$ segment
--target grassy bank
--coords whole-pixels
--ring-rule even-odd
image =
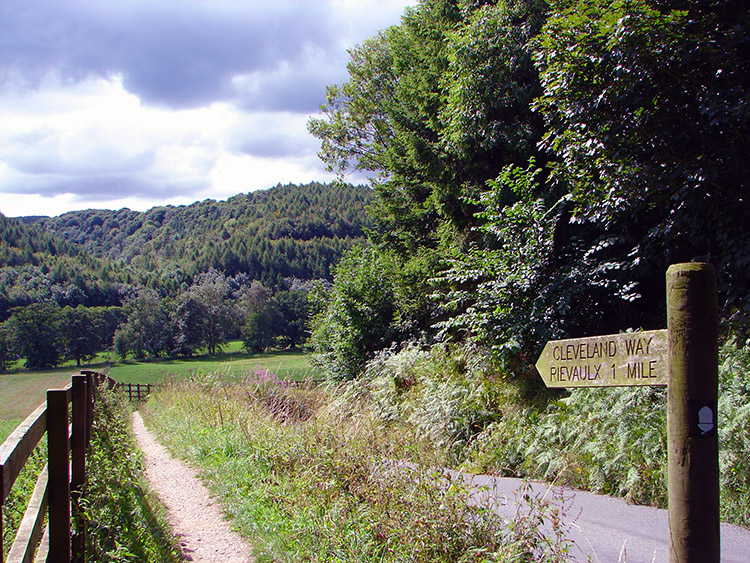
[[[290,387],[274,377],[234,383],[214,379],[178,383],[161,388],[144,408],[144,418],[173,452],[198,466],[235,524],[254,547],[258,562],[432,562],[565,561],[567,545],[558,526],[550,537],[543,536],[539,524],[543,520],[556,525],[556,513],[547,506],[534,506],[512,523],[501,521],[489,508],[468,503],[467,490],[428,469],[445,463],[447,450],[411,425],[385,422],[355,385],[311,388]],[[416,465],[396,464],[392,460],[409,461]]]
[[[78,508],[88,521],[85,560],[98,563],[167,563],[181,561],[179,550],[166,521],[165,512],[154,495],[150,493],[142,475],[143,468],[130,432],[130,406],[121,394],[102,389],[96,404],[91,444],[87,460],[87,484],[85,497]],[[47,461],[46,440],[42,440],[23,468],[3,506],[2,546],[3,554],[7,555],[24,513],[39,473]],[[10,421],[5,421],[0,429],[11,431]]]
[[[89,458],[87,462],[87,487],[79,508],[88,521],[85,551],[85,561],[101,563],[176,563],[182,560],[180,551],[168,525],[165,510],[156,497],[149,489],[143,473],[144,468],[140,456],[134,454],[137,449],[131,429],[131,407],[120,393],[102,389],[95,407],[95,414]]]

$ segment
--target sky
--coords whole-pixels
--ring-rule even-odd
[[[406,6],[417,4],[417,0],[0,0],[0,212],[6,216],[53,215],[88,208],[145,210],[158,205],[185,205],[208,198],[219,199],[288,182],[329,181],[333,178],[317,155],[321,143],[307,132],[307,122],[325,101],[325,86],[347,81],[347,50],[391,25],[398,24]]]

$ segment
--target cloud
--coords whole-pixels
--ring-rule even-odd
[[[36,88],[48,73],[57,72],[64,80],[79,81],[95,76],[122,75],[125,88],[145,102],[176,108],[196,107],[219,100],[229,101],[236,93],[236,79],[244,77],[263,87],[282,74],[290,83],[299,74],[306,80],[306,88],[293,90],[309,95],[291,95],[288,88],[258,88],[244,101],[247,108],[314,111],[322,100],[324,85],[332,78],[345,79],[345,56],[341,34],[357,35],[358,20],[350,6],[305,0],[243,1],[138,0],[95,2],[83,0],[37,0],[6,0],[0,9],[1,65],[6,68],[4,87]],[[321,72],[310,72],[312,53],[328,67]]]
[[[166,203],[187,203],[206,197],[218,198],[282,183],[331,179],[316,155],[320,144],[306,132],[306,122],[325,100],[325,85],[346,81],[347,48],[397,21],[408,1],[402,0],[180,0],[109,0],[101,3],[88,0],[4,0],[0,4],[0,211],[8,215],[28,214],[31,201],[35,213],[55,214],[83,206],[112,207],[123,203],[140,208]]]
[[[36,194],[49,197],[70,193],[80,202],[118,200],[125,194],[160,199],[213,197],[234,195],[233,190],[248,190],[268,187],[282,180],[281,174],[294,169],[294,177],[284,181],[307,181],[326,176],[322,163],[316,158],[317,141],[303,134],[307,115],[287,112],[248,113],[227,103],[218,102],[202,108],[171,110],[143,105],[137,97],[126,92],[119,76],[108,79],[91,79],[73,84],[47,82],[46,88],[7,100],[0,108],[0,145],[2,153],[0,172],[0,194]]]

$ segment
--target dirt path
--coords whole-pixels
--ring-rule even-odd
[[[144,455],[146,467],[146,476],[152,487],[168,511],[170,524],[178,537],[186,560],[203,563],[252,563],[253,559],[250,555],[250,547],[229,525],[222,515],[220,508],[198,477],[196,471],[181,461],[172,457],[166,449],[158,443],[147,430],[139,413],[135,412],[133,416],[133,430],[137,441]]]

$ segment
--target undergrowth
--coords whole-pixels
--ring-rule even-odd
[[[2,545],[3,561],[10,549],[34,489],[38,477],[47,462],[47,451],[46,440],[42,440],[31,455],[24,466],[11,489],[8,497],[2,506]]]
[[[101,388],[96,403],[91,443],[87,461],[87,485],[78,509],[85,519],[87,530],[84,560],[99,563],[149,562],[164,563],[182,561],[175,539],[171,535],[163,508],[145,486],[142,463],[130,429],[130,417],[131,411],[123,394]]]
[[[520,404],[506,412],[475,437],[462,466],[469,470],[542,479],[600,493],[620,496],[636,503],[667,507],[666,456],[666,388],[645,388],[576,389],[541,409]],[[721,347],[719,371],[719,454],[722,520],[750,528],[750,364],[750,348],[731,341]]]
[[[621,497],[633,503],[667,507],[666,465],[666,387],[579,389],[533,402],[513,374],[498,372],[482,349],[434,347],[429,350],[408,346],[399,351],[385,351],[371,361],[358,388],[373,399],[373,413],[384,421],[408,423],[449,452],[447,460],[469,471],[531,478]],[[750,348],[730,340],[721,347],[719,371],[719,428],[722,520],[750,528],[750,406]]]
[[[227,512],[255,548],[258,562],[462,562],[524,561],[566,562],[569,547],[561,514],[550,502],[531,500],[511,522],[501,520],[489,505],[469,502],[470,493],[462,480],[432,469],[444,462],[451,446],[429,437],[418,426],[382,419],[367,387],[359,381],[320,389],[291,386],[271,378],[251,377],[239,384],[204,377],[159,389],[143,411],[147,424],[154,427],[170,448],[199,466]]]

